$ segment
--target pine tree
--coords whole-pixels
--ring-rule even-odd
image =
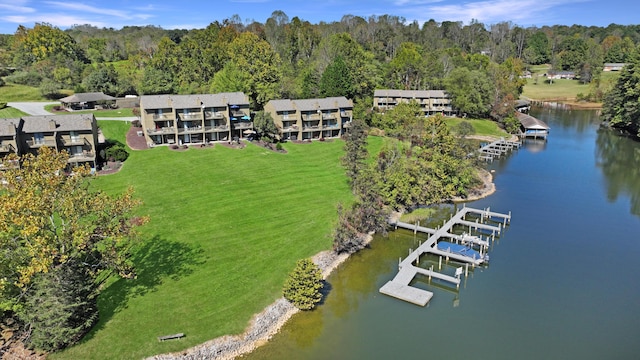
[[[283,296],[301,310],[310,310],[314,308],[318,302],[322,300],[322,295],[320,291],[323,287],[323,283],[322,274],[318,266],[313,263],[310,259],[302,259],[297,262],[296,266],[285,282],[283,290]]]

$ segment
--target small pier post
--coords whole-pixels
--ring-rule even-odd
[[[439,256],[439,270],[441,269],[442,265],[442,256]]]
[[[467,262],[465,265],[465,278],[468,277],[468,268],[469,264]]]

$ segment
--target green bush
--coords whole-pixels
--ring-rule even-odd
[[[0,102],[0,109],[3,109],[7,107],[7,102]]]
[[[13,73],[12,75],[6,77],[6,81],[12,83],[23,85],[33,86],[36,87],[40,85],[42,78],[37,72],[32,72],[21,71]]]
[[[281,151],[283,150],[283,147],[281,143],[277,143],[276,146],[276,150]]]
[[[118,161],[122,162],[126,160],[128,158],[129,154],[122,144],[116,144],[116,145],[109,147],[106,151],[106,158],[112,161]]]
[[[317,303],[321,301],[322,295],[320,291],[323,287],[323,281],[321,272],[318,266],[313,263],[310,259],[303,259],[298,261],[294,270],[289,275],[283,287],[283,294],[286,299],[298,308],[302,310],[309,310],[314,308]]]

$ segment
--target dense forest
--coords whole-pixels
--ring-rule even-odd
[[[264,22],[243,23],[238,16],[212,23],[204,29],[168,30],[152,26],[115,29],[80,25],[63,30],[42,22],[29,29],[20,25],[13,35],[0,35],[0,66],[5,82],[38,86],[44,96],[55,98],[65,89],[77,92],[102,91],[110,95],[176,93],[206,93],[243,90],[249,97],[255,110],[260,110],[268,100],[278,98],[305,98],[344,95],[361,103],[371,104],[370,98],[375,88],[416,89],[445,89],[452,94],[455,107],[471,116],[502,118],[508,103],[518,97],[525,82],[518,77],[531,65],[548,64],[556,71],[573,71],[581,82],[592,84],[587,99],[600,101],[605,95],[599,84],[603,64],[608,62],[623,63],[629,61],[640,40],[640,25],[625,26],[613,24],[606,27],[565,26],[521,27],[510,22],[503,22],[487,25],[474,20],[469,23],[431,20],[421,24],[390,15],[363,17],[346,15],[338,22],[313,24],[297,17],[290,18],[283,11],[276,11]]]

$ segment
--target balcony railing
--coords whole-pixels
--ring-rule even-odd
[[[69,163],[83,162],[86,161],[94,161],[95,159],[95,154],[94,152],[84,151],[86,152],[71,154],[68,160]]]
[[[341,111],[340,114],[341,117],[349,117],[350,115],[349,113],[345,111]]]
[[[71,136],[63,136],[61,139],[64,145],[64,146],[68,146],[81,145],[90,144],[90,142],[85,138],[87,137]]]
[[[298,125],[291,125],[289,126],[283,126],[282,131],[285,132],[298,131],[299,128]]]
[[[339,129],[339,125],[337,123],[333,123],[331,124],[324,124],[322,128],[325,129]]]
[[[302,117],[303,120],[320,120],[321,118],[322,117],[318,114],[303,114]]]
[[[234,128],[237,129],[249,129],[253,127],[253,122],[245,121],[242,121],[234,123]]]
[[[202,126],[197,126],[193,127],[188,127],[178,128],[178,133],[193,133],[202,132],[203,130]]]
[[[227,125],[216,125],[212,126],[205,126],[205,131],[209,132],[212,131],[216,131],[218,132],[223,131],[227,131],[229,130],[229,126]]]
[[[183,113],[179,115],[180,117],[180,119],[187,120],[193,120],[202,119],[202,114],[200,113]]]
[[[301,130],[306,131],[319,130],[320,128],[320,126],[318,125],[311,125],[309,126],[303,126],[303,129]]]
[[[231,111],[231,116],[239,118],[247,115],[241,111]]]
[[[172,134],[176,131],[175,130],[173,127],[162,127],[164,128],[148,129],[147,128],[147,133],[150,135],[155,135]]]
[[[153,120],[169,120],[173,119],[173,115],[169,114],[153,114],[152,116]]]
[[[219,119],[224,118],[224,116],[222,112],[205,111],[205,117],[209,119],[216,118],[214,119]]]
[[[335,114],[331,113],[324,113],[322,114],[322,118],[323,120],[330,119],[334,119],[336,118]]]
[[[15,147],[11,144],[0,144],[0,152],[16,152],[16,151]]]
[[[27,143],[29,147],[33,148],[37,148],[45,146],[54,147],[56,146],[56,142],[54,140],[46,139],[39,139],[35,140],[27,140]]]

